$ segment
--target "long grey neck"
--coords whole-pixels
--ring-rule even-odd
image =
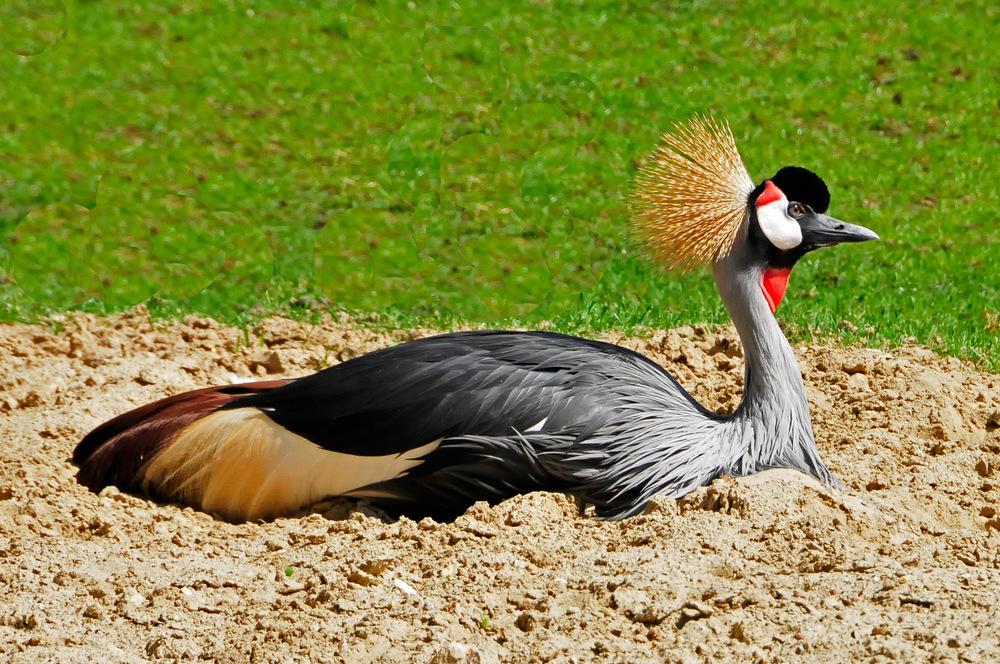
[[[724,302],[743,342],[745,359],[745,380],[743,401],[727,424],[729,428],[727,456],[730,460],[729,472],[739,475],[748,474],[771,467],[793,467],[808,473],[827,483],[839,483],[820,458],[813,434],[807,398],[797,360],[768,305],[761,290],[761,268],[752,265],[737,246],[733,253],[714,264],[714,276]]]

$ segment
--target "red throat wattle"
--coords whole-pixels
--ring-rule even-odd
[[[786,292],[791,271],[791,268],[777,268],[767,267],[762,274],[761,287],[763,293],[772,313],[775,312]]]

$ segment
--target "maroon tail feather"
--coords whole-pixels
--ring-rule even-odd
[[[75,449],[72,460],[80,467],[77,477],[78,482],[96,492],[111,484],[127,491],[142,490],[135,477],[144,464],[156,454],[171,437],[198,419],[240,398],[283,386],[291,381],[275,380],[206,388],[175,395],[132,410],[116,417],[99,426],[82,439]]]

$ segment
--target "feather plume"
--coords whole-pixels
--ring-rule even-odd
[[[683,270],[690,269],[701,263],[712,262],[728,255],[748,218],[748,201],[754,185],[742,161],[728,122],[719,123],[709,117],[696,117],[661,135],[661,142],[636,177],[636,190],[632,197],[635,231],[641,237],[650,253],[669,267]]]

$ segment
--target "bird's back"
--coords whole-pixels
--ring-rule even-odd
[[[665,370],[636,352],[613,345],[560,334],[540,332],[472,331],[429,337],[374,352],[298,380],[282,388],[247,396],[229,407],[253,406],[262,410],[282,426],[326,448],[358,455],[378,455],[403,452],[436,439],[462,435],[499,436],[530,430],[545,419],[544,429],[586,437],[613,417],[622,399],[639,398],[671,408],[682,402],[698,407]]]

